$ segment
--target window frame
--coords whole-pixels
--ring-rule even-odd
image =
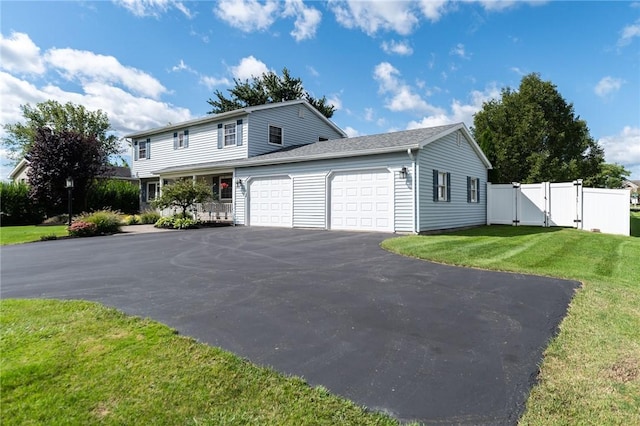
[[[280,146],[284,146],[284,136],[283,127],[270,124],[268,126],[268,143],[271,145]],[[279,129],[279,138],[280,142],[278,143],[276,142],[272,142],[272,128],[275,129]]]
[[[140,160],[146,160],[147,158],[148,146],[147,148],[148,141],[146,140],[139,140],[137,143],[137,159]],[[142,146],[144,143],[144,151],[142,150]],[[144,155],[141,155],[142,152],[144,152]]]
[[[447,172],[438,171],[438,181],[437,186],[438,190],[437,195],[437,201],[445,202],[448,201],[447,180]]]
[[[237,122],[231,122],[223,124],[223,148],[229,147],[237,145]],[[227,132],[228,129],[233,129],[233,133]],[[226,141],[231,140],[231,135],[233,140],[233,141],[229,143]]]
[[[218,179],[219,197],[219,201],[231,201],[233,198],[233,175],[226,175],[224,176],[219,176]],[[223,189],[222,185],[224,180],[228,185],[227,189]],[[223,193],[227,193],[224,195],[229,195],[229,197],[223,197]]]
[[[479,190],[479,178],[471,178],[470,176],[469,181],[469,189],[468,187],[469,195],[468,202],[471,203],[478,203],[479,201],[479,196],[478,198]]]

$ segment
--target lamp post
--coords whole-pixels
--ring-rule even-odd
[[[72,193],[74,185],[74,182],[73,177],[69,176],[66,180],[66,187],[68,191],[68,225],[70,228],[72,221]]]

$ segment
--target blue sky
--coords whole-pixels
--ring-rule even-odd
[[[471,128],[474,115],[488,99],[498,98],[503,87],[517,88],[523,75],[534,72],[556,85],[563,98],[574,104],[575,113],[587,122],[592,136],[605,148],[607,161],[625,165],[633,174],[632,179],[640,179],[640,2],[448,1],[271,1],[239,0],[233,1],[121,0],[62,2],[1,1],[0,6],[0,125],[21,120],[19,105],[52,99],[81,104],[92,110],[101,109],[107,113],[117,136],[205,115],[210,110],[207,101],[217,89],[224,92],[233,85],[233,78],[245,79],[268,70],[279,72],[286,66],[316,98],[324,95],[338,108],[332,120],[351,135],[363,135],[463,121]],[[3,164],[0,173],[4,179],[12,168]],[[6,152],[0,152],[0,160],[6,164]]]

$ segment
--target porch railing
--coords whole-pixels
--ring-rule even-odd
[[[194,205],[189,211],[194,217],[203,222],[222,222],[226,221],[229,222],[233,221],[233,203],[211,202],[208,203],[199,203]],[[172,208],[161,210],[161,216],[170,216],[179,212]]]

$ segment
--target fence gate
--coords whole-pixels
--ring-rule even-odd
[[[495,184],[487,183],[487,224],[506,224],[516,226],[523,225],[548,227],[553,226],[569,227],[615,234],[629,235],[629,190],[583,188],[582,179],[573,182],[524,184],[517,183],[507,184]]]

